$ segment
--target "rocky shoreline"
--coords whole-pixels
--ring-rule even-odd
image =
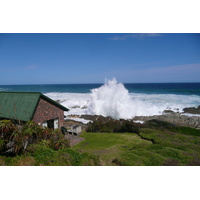
[[[162,115],[146,116],[137,116],[132,119],[132,120],[140,122],[144,122],[150,120],[155,119],[168,122],[174,124],[182,126],[190,127],[200,129],[200,106],[196,107],[198,108],[193,107],[185,108],[184,107],[183,112],[174,112],[170,110],[165,110]],[[98,119],[107,120],[109,120],[110,117],[105,117],[98,115],[82,115],[77,117],[87,120],[89,120],[94,121]],[[73,121],[73,118],[72,119]]]
[[[174,124],[178,125],[183,126],[194,128],[200,129],[200,116],[190,116],[184,115],[180,113],[169,113],[167,114],[151,116],[137,116],[133,118],[133,120],[138,121],[145,121],[143,122],[150,120],[155,119],[168,122]]]
[[[145,121],[143,122],[150,120],[155,119],[168,122],[174,124],[182,126],[185,126],[200,129],[200,106],[196,107],[198,108],[192,107],[184,108],[182,113],[178,112],[174,112],[170,110],[165,110],[162,115],[148,116],[137,116],[132,120]]]

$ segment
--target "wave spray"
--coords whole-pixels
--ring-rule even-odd
[[[106,117],[107,116],[117,119],[121,118],[128,119],[132,118],[137,115],[148,115],[148,113],[152,113],[157,114],[159,113],[158,109],[154,106],[150,105],[146,102],[145,103],[140,101],[134,101],[129,94],[128,90],[126,89],[122,83],[117,83],[117,80],[114,78],[111,80],[106,81],[104,85],[99,88],[93,89],[91,91],[91,102],[88,108],[89,113],[92,114],[101,115]]]

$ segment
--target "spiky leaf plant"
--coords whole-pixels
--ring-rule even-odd
[[[0,123],[0,132],[4,134],[8,134],[12,132],[15,128],[15,126],[12,122],[11,120],[1,120]]]

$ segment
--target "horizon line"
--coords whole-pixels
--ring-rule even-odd
[[[26,83],[22,84],[0,84],[0,86],[23,86],[27,85],[25,86],[40,85],[77,85],[81,84],[84,85],[97,84],[105,84],[105,82],[103,83],[104,82],[100,83],[41,83],[25,84]],[[200,83],[200,81],[198,82],[194,81],[196,82],[123,82],[117,81],[118,83],[127,84],[171,84],[169,83],[174,84],[190,83]]]

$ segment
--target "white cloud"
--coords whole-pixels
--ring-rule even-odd
[[[159,37],[163,34],[157,33],[136,33],[134,34],[128,34],[120,36],[115,36],[108,39],[111,40],[125,40],[129,38],[143,39],[149,37]]]

